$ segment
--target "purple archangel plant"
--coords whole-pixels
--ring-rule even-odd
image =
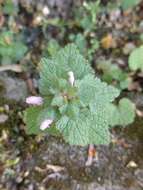
[[[28,97],[26,100],[27,103],[33,105],[26,109],[25,114],[25,120],[27,127],[27,133],[30,134],[49,133],[53,135],[57,134],[63,137],[65,141],[72,145],[82,145],[82,146],[90,144],[110,144],[110,132],[109,130],[111,126],[111,117],[109,118],[111,114],[110,110],[111,102],[113,102],[115,98],[119,96],[119,90],[111,86],[106,84],[96,77],[93,70],[88,63],[79,52],[74,44],[70,44],[65,47],[58,52],[50,59],[46,58],[42,59],[39,67],[40,69],[40,75],[39,86],[40,96],[36,97]],[[115,109],[112,105],[112,110],[115,111]],[[116,109],[116,113],[121,110]]]

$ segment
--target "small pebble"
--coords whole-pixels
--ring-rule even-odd
[[[136,161],[130,161],[127,165],[128,168],[137,168],[139,166],[134,162]]]
[[[0,123],[5,123],[8,119],[8,115],[4,114],[0,114]]]

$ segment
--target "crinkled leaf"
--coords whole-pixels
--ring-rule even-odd
[[[73,118],[78,116],[79,112],[79,109],[78,104],[75,104],[72,103],[68,104],[67,108],[66,113],[69,117],[69,118]]]
[[[78,91],[80,99],[81,100],[83,104],[87,105],[96,104],[103,104],[103,105],[113,101],[119,94],[119,90],[111,86],[110,86],[103,82],[101,82],[101,80],[97,78],[93,78],[95,77],[91,75],[86,75],[83,80],[79,81],[77,84],[79,92]]]
[[[40,68],[41,68],[40,74],[40,78],[39,85],[40,93],[44,95],[48,95],[52,92],[53,94],[57,92],[58,86],[58,80],[59,80],[56,73],[56,68],[54,64],[55,63],[50,60],[45,58],[43,58],[41,62]]]
[[[74,73],[75,80],[77,80],[83,78],[86,74],[93,73],[93,71],[90,66],[87,62],[79,52],[76,47],[75,45],[71,44],[61,50],[53,57],[51,59],[43,58],[40,64],[41,71],[40,72],[40,91],[43,95],[47,95],[50,94],[50,89],[57,92],[57,89],[59,89],[59,85],[60,85],[59,81],[62,80],[67,80],[68,82],[68,72],[71,71]]]
[[[105,121],[104,115],[102,110],[99,110],[102,112],[97,112],[93,115],[87,110],[83,111],[76,118],[72,119],[66,116],[64,116],[58,121],[56,125],[62,134],[64,139],[72,145],[81,145],[83,146],[89,144],[108,144],[110,141],[110,134],[108,128],[108,123],[106,119]]]
[[[84,58],[79,52],[74,44],[69,44],[71,45],[68,45],[64,48],[58,52],[54,60],[58,63],[59,66],[63,68],[67,68],[68,71],[73,71],[74,75],[75,75],[75,79],[79,79],[83,78],[86,74],[93,73],[93,71],[90,66]]]

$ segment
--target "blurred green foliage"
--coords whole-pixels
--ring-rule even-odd
[[[15,34],[11,31],[3,30],[2,32],[1,30],[0,37],[0,56],[1,64],[9,64],[14,63],[21,60],[27,51],[27,47],[26,46],[22,41],[18,35],[19,34]]]

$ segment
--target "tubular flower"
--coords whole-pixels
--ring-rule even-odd
[[[47,119],[45,120],[41,123],[40,128],[42,131],[46,129],[47,128],[49,128],[53,121],[52,119]]]
[[[40,97],[36,96],[31,96],[26,98],[26,102],[27,104],[36,105],[42,105],[43,103],[43,98],[39,96]]]
[[[74,73],[71,71],[68,72],[69,80],[69,82],[73,87],[75,79],[74,77]]]

